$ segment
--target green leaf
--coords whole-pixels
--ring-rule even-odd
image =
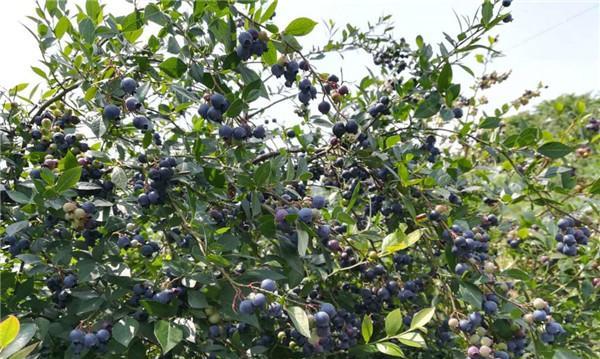
[[[62,193],[71,188],[79,181],[82,171],[81,167],[75,167],[67,170],[63,172],[63,173],[58,179],[55,186],[55,190],[59,193]]]
[[[154,324],[154,334],[162,349],[163,354],[167,353],[177,345],[183,338],[183,332],[181,328],[176,325],[172,325],[168,322],[164,320],[160,320]]]
[[[592,194],[599,194],[600,192],[600,178],[599,178],[595,180],[590,187],[589,186],[588,192]]]
[[[180,78],[187,70],[187,66],[180,58],[172,57],[160,63],[159,68],[171,77],[176,78]]]
[[[371,318],[369,315],[365,314],[365,315],[362,322],[361,329],[361,333],[365,343],[368,343],[373,333],[373,323]]]
[[[117,166],[113,168],[111,175],[111,181],[119,188],[123,190],[127,188],[128,183],[128,179],[126,174],[124,170],[120,167]]]
[[[410,328],[411,330],[421,328],[425,326],[433,317],[435,313],[435,308],[431,307],[430,308],[426,308],[421,310],[414,315],[412,319]]]
[[[309,18],[304,17],[300,17],[293,20],[288,24],[284,31],[285,34],[296,36],[301,36],[306,35],[312,31],[317,24],[318,23]]]
[[[95,26],[91,19],[87,17],[78,23],[79,31],[85,42],[89,43],[89,44],[93,43],[95,36]]]
[[[441,107],[440,100],[440,95],[436,92],[434,92],[424,101],[418,106],[414,113],[414,118],[427,118],[437,114]]]
[[[405,356],[400,347],[397,345],[390,342],[384,342],[380,343],[377,343],[376,346],[379,352],[380,352],[387,355],[395,357],[405,357]]]
[[[304,336],[310,338],[311,336],[308,316],[304,310],[300,307],[296,306],[285,308],[296,329]]]
[[[479,128],[486,129],[490,129],[499,127],[501,122],[501,119],[497,117],[487,117],[479,124]]]
[[[308,247],[309,239],[309,235],[306,231],[299,229],[297,230],[298,236],[298,243],[297,247],[299,256],[303,256],[307,254],[306,253]]]
[[[30,202],[30,198],[28,196],[21,192],[9,190],[5,191],[11,199],[16,202],[20,204],[26,204]]]
[[[530,274],[527,273],[519,269],[515,268],[511,268],[501,272],[501,275],[504,276],[524,281],[530,279]]]
[[[423,348],[427,345],[424,339],[419,332],[407,332],[394,337],[394,338],[399,340],[402,343],[408,346],[419,348]]]
[[[131,341],[136,335],[138,331],[139,327],[139,323],[134,319],[130,317],[124,317],[115,324],[112,329],[112,337],[118,342],[125,347],[127,347]]]
[[[65,16],[64,16],[59,19],[59,20],[56,25],[54,30],[55,36],[59,39],[61,39],[66,32],[68,31],[71,26],[71,24],[69,18]]]
[[[275,12],[278,2],[277,0],[274,0],[265,11],[261,17],[260,22],[263,23],[267,21],[272,17]]]
[[[538,148],[537,151],[541,154],[545,156],[550,158],[555,159],[563,157],[573,151],[574,149],[560,142],[548,142]]]
[[[481,21],[484,26],[488,25],[493,15],[493,4],[488,0],[486,0],[482,6],[482,16]]]
[[[421,228],[416,230],[407,235],[405,235],[402,228],[399,228],[398,230],[388,235],[383,239],[382,244],[382,252],[394,252],[402,250],[407,248],[411,246],[417,242],[421,238],[422,234]]]
[[[20,328],[20,324],[18,318],[10,314],[6,319],[0,322],[0,349],[4,348],[10,344],[17,336],[19,332]]]
[[[20,325],[20,329],[16,338],[7,346],[0,351],[0,359],[7,359],[12,355],[16,353],[26,346],[36,333],[37,329],[37,325],[33,323],[23,323]]]
[[[385,321],[385,331],[387,336],[392,336],[398,333],[398,331],[402,328],[403,322],[403,318],[401,310],[399,308],[392,311],[386,316]]]
[[[442,69],[439,75],[437,85],[438,83],[438,88],[440,91],[444,91],[450,86],[452,79],[452,69],[450,64],[446,62],[442,68]]]
[[[86,12],[90,18],[96,22],[101,10],[98,0],[86,0]]]
[[[9,359],[22,359],[31,358],[30,354],[37,348],[40,343],[41,342],[36,342],[18,351],[12,355],[11,355]],[[1,353],[0,354],[0,358],[4,358],[3,354],[5,353],[3,352]],[[15,341],[13,341],[14,345]],[[10,349],[10,344],[9,347]]]
[[[205,308],[209,307],[208,303],[204,294],[197,290],[189,290],[187,295],[189,307],[196,309]]]
[[[25,220],[13,223],[6,227],[5,232],[6,235],[13,235],[26,228],[29,226],[29,222],[26,220]]]
[[[482,300],[482,294],[480,290],[474,285],[470,283],[462,282],[464,283],[460,283],[459,290],[459,298],[468,303],[475,308],[480,308]]]
[[[552,359],[580,359],[580,357],[575,353],[570,350],[560,348],[562,349],[557,349],[554,353]]]

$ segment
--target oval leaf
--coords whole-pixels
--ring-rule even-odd
[[[288,24],[284,31],[285,34],[296,36],[301,36],[306,35],[312,31],[317,24],[318,23],[309,18],[304,17],[300,17],[295,19]]]
[[[424,327],[428,322],[432,319],[435,312],[435,308],[425,308],[414,315],[412,320],[411,323],[411,330]]]
[[[379,352],[380,352],[387,355],[395,357],[405,357],[404,354],[399,346],[390,342],[384,342],[382,343],[377,343],[376,346]]]
[[[291,320],[298,331],[305,337],[310,338],[311,336],[308,316],[302,308],[297,306],[293,306],[286,309]]]
[[[10,344],[17,336],[19,332],[20,326],[19,320],[13,315],[9,315],[4,321],[0,322],[0,348],[3,348]]]
[[[385,321],[385,331],[388,336],[392,336],[396,334],[401,329],[403,324],[403,320],[402,313],[400,309],[395,309],[386,316]]]
[[[573,151],[572,147],[567,146],[560,142],[548,142],[538,148],[538,152],[543,155],[550,158],[555,159],[563,157]]]
[[[177,325],[172,325],[168,322],[164,320],[159,320],[161,321],[156,322],[154,328],[154,334],[161,347],[164,354],[168,352],[176,346],[183,338],[183,331]]]
[[[372,335],[373,331],[373,323],[371,318],[367,315],[365,315],[362,322],[361,331],[365,343],[368,343]]]

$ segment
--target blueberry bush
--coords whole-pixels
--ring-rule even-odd
[[[63,1],[47,1],[37,6],[28,28],[41,49],[41,61],[31,68],[43,80],[36,86],[23,83],[2,92],[1,233],[0,358],[202,358],[290,358],[313,357],[352,358],[595,358],[600,350],[598,241],[600,181],[597,170],[577,171],[586,163],[598,163],[599,124],[597,107],[559,105],[545,115],[565,125],[550,127],[508,113],[540,94],[536,88],[488,113],[484,90],[508,79],[509,73],[486,72],[487,65],[498,55],[498,33],[512,21],[510,0],[483,0],[472,16],[459,17],[460,32],[435,45],[418,36],[415,40],[394,39],[389,16],[361,28],[351,25],[320,24],[333,34],[327,43],[308,49],[300,43],[319,23],[302,16],[279,28],[275,21],[277,0],[252,2],[159,0],[140,6],[125,16],[112,16],[97,0],[89,0],[80,8]],[[356,82],[344,81],[343,70],[319,68],[319,60],[327,56],[365,52],[372,56],[369,75]],[[471,75],[473,86],[465,89],[454,80],[459,72]]]

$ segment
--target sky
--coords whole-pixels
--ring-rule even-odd
[[[540,100],[553,98],[563,93],[599,93],[600,87],[600,0],[514,0],[510,8],[514,21],[495,30],[490,34],[499,36],[498,48],[506,57],[498,58],[487,68],[501,72],[512,70],[511,77],[505,82],[485,93],[490,102],[490,106],[499,106],[516,98],[526,89],[535,89],[540,80],[549,87],[542,91]],[[333,18],[340,27],[348,23],[363,27],[370,21],[374,22],[380,15],[391,15],[395,25],[395,35],[406,38],[414,47],[414,39],[420,33],[428,43],[437,44],[442,40],[442,31],[455,35],[459,32],[457,21],[453,13],[471,15],[480,4],[479,0],[279,0],[275,22],[282,28],[295,17],[305,16],[321,22],[311,34],[301,39],[302,45],[322,45],[329,39],[322,21]],[[35,41],[22,25],[28,23],[26,16],[34,14],[35,0],[2,0],[0,4],[0,31],[4,50],[0,62],[0,87],[9,88],[19,83],[28,82],[37,83],[40,79],[30,69],[40,56]],[[343,79],[351,83],[358,81],[367,73],[367,67],[374,67],[370,54],[351,52],[342,58],[334,55],[317,64],[320,72],[343,73]],[[126,0],[104,0],[105,11],[118,15],[129,13],[134,6]],[[463,89],[473,82],[466,73],[454,75],[456,80],[464,84]],[[83,5],[85,0],[68,0],[72,3]],[[482,69],[475,66],[473,70],[477,73]]]

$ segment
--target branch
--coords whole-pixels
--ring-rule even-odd
[[[54,103],[60,100],[68,93],[74,90],[79,87],[80,84],[81,83],[77,82],[67,87],[57,94],[49,99],[41,105],[35,114],[34,117],[42,114],[44,110]],[[33,111],[36,108],[34,108],[29,113],[30,116]]]

